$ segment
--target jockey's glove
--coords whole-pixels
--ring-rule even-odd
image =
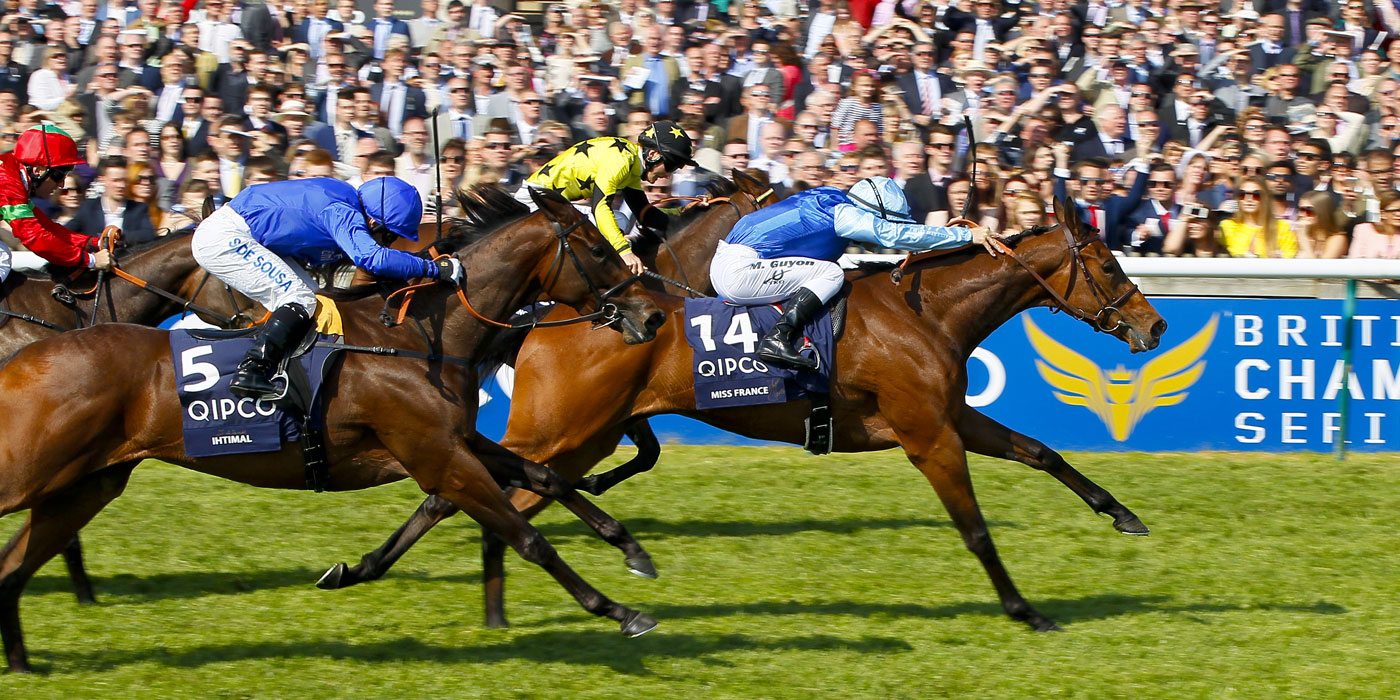
[[[460,286],[463,279],[463,268],[460,260],[454,257],[440,260],[434,262],[436,269],[436,280],[441,283],[450,284],[454,286]]]

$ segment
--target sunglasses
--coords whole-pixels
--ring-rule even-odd
[[[1142,122],[1139,122],[1139,127],[1143,128],[1147,128],[1149,127],[1153,128],[1157,128],[1161,125],[1159,121],[1146,121]]]
[[[486,146],[487,149],[494,150],[504,150],[510,148],[510,142],[489,142]]]
[[[1262,166],[1243,166],[1242,171],[1245,175],[1258,174],[1262,173]]]
[[[930,143],[929,148],[942,150],[949,149],[953,149],[953,143],[948,142],[946,143]]]
[[[1047,73],[1031,73],[1027,76],[1033,79],[1040,78],[1045,78],[1047,79],[1051,77],[1051,74]]]
[[[913,55],[920,56],[928,56],[930,57],[935,56],[935,52],[931,51],[918,51]],[[1031,77],[1048,77],[1048,75],[1039,75],[1032,74]]]
[[[1171,181],[1148,181],[1149,187],[1160,188],[1167,188],[1174,187],[1175,183]]]
[[[1303,206],[1299,207],[1298,211],[1300,215],[1307,215],[1311,216],[1315,213],[1315,209],[1310,206]]]
[[[148,175],[144,175],[137,178],[135,182],[142,183],[153,183],[155,179],[153,176]]]
[[[79,189],[72,187],[60,187],[57,191],[58,193],[63,194],[78,193]]]
[[[1080,178],[1080,182],[1084,184],[1104,184],[1110,181],[1106,179],[1100,178]]]
[[[1130,97],[1139,98],[1151,98],[1153,95],[1149,92],[1132,92]]]
[[[751,97],[767,98],[771,97],[771,93],[764,91],[766,92],[755,92],[751,93]]]
[[[1320,154],[1308,152],[1299,152],[1297,156],[1298,160],[1308,160],[1310,161],[1321,160]]]
[[[1240,195],[1241,199],[1251,199],[1258,200],[1262,198],[1262,192],[1259,190],[1241,190]]]
[[[1324,112],[1320,111],[1316,113],[1316,118],[1336,118],[1336,114],[1331,112]]]
[[[1270,173],[1265,176],[1267,180],[1272,181],[1280,181],[1287,180],[1288,178],[1287,174],[1277,173]]]
[[[848,164],[839,166],[840,171],[845,172],[856,172],[859,168],[859,164]]]
[[[465,156],[464,155],[460,156],[445,156],[440,159],[442,162],[458,164],[464,164],[466,160]]]

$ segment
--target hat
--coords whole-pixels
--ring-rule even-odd
[[[1193,56],[1200,56],[1200,51],[1195,45],[1188,43],[1184,43],[1169,54],[1172,57],[1178,57],[1190,55]]]
[[[477,55],[472,59],[472,63],[484,66],[495,66],[497,63],[495,57],[489,54]]]
[[[1178,10],[1202,10],[1206,8],[1206,5],[1198,0],[1186,0],[1178,6]]]
[[[1326,28],[1330,28],[1333,26],[1331,20],[1324,17],[1315,17],[1305,22],[1305,26],[1318,26]]]
[[[974,73],[979,73],[986,77],[991,77],[996,74],[986,63],[976,60],[968,60],[961,69],[957,71],[956,79],[962,81],[967,74]]]
[[[245,131],[229,126],[225,126],[220,131],[225,134],[230,134],[242,136],[246,138],[254,138],[254,133]]]
[[[612,78],[603,75],[593,74],[586,74],[579,76],[579,79],[585,82],[602,83],[607,83],[611,82]]]
[[[309,120],[313,117],[311,114],[305,111],[306,105],[302,100],[285,100],[281,106],[281,110],[272,117],[273,121],[280,123],[288,118],[297,118]]]
[[[308,44],[304,43],[295,43],[284,47],[283,52],[300,51],[309,54],[310,50]]]
[[[1229,15],[1228,17],[1249,20],[1259,20],[1261,16],[1253,7],[1247,6]]]

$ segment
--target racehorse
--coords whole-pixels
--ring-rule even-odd
[[[226,327],[252,321],[263,310],[255,303],[208,275],[193,258],[189,235],[171,234],[147,243],[116,250],[122,270],[149,285],[145,288],[122,280],[113,280],[114,273],[87,272],[63,283],[41,276],[15,272],[8,277],[0,291],[0,359],[35,341],[95,323],[116,321],[153,326],[186,308],[184,304],[149,290],[161,289],[195,305],[191,308],[205,321]],[[79,541],[76,537],[63,552],[77,600],[83,604],[96,603],[92,585],[84,569]]]
[[[479,206],[451,239],[438,242],[438,252],[457,254],[467,273],[461,288],[434,284],[417,291],[405,324],[380,321],[388,301],[375,294],[380,285],[347,294],[341,307],[346,339],[364,349],[401,348],[412,354],[394,359],[349,353],[327,390],[324,419],[331,489],[352,491],[412,477],[425,492],[445,497],[554,576],[587,611],[619,621],[624,633],[635,636],[655,627],[654,619],[609,600],[567,566],[540,533],[509,505],[504,485],[535,489],[562,502],[621,551],[636,574],[655,575],[648,556],[621,525],[586,500],[552,471],[514,455],[475,432],[475,358],[510,313],[539,297],[548,297],[616,329],[627,344],[651,341],[665,316],[598,232],[568,203],[552,193],[535,195],[541,211],[532,215],[498,187],[475,189]],[[17,606],[26,583],[40,566],[59,552],[92,517],[122,492],[134,467],[144,459],[156,459],[252,485],[275,488],[307,488],[300,448],[259,455],[191,458],[185,453],[167,332],[125,324],[103,324],[30,344],[0,368],[0,400],[8,407],[0,419],[0,516],[29,508],[28,520],[0,552],[0,634],[11,671],[30,671]],[[106,371],[119,352],[126,372]]]
[[[1059,308],[1127,342],[1134,352],[1154,349],[1167,325],[1124,274],[1092,228],[1079,221],[1074,209],[1055,204],[1062,237],[1050,233],[1022,234],[1012,243],[1015,254],[1027,267],[968,249],[914,263],[898,285],[891,285],[882,265],[868,265],[851,274],[850,311],[831,394],[838,451],[855,452],[901,447],[934,487],[968,546],[984,565],[1008,614],[1042,631],[1056,628],[1018,593],[1000,561],[973,496],[964,451],[1017,461],[1051,474],[1080,496],[1096,512],[1113,516],[1115,528],[1127,534],[1148,534],[1138,517],[1044,444],[1008,429],[965,404],[967,356],[988,334],[1021,311],[1038,305]],[[531,331],[516,359],[517,374],[510,423],[502,444],[577,481],[614,450],[627,425],[652,414],[679,413],[749,437],[801,444],[808,403],[696,411],[688,347],[678,300],[661,301],[671,314],[652,345],[628,349],[606,339],[587,338],[565,327]],[[380,577],[426,530],[455,512],[451,504],[431,497],[381,548],[366,555],[356,568],[337,563],[322,579],[323,588],[339,587]],[[487,625],[504,626],[502,542],[486,533],[483,554]],[[611,472],[582,480],[578,488],[599,493],[650,464],[642,456]],[[516,493],[511,500],[521,512],[530,517],[549,504],[529,493]],[[638,447],[655,459],[655,436]]]

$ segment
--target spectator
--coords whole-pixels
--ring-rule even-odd
[[[160,129],[158,145],[158,154],[154,164],[158,179],[162,186],[160,200],[162,207],[167,209],[175,204],[175,194],[182,188],[190,173],[185,154],[186,144],[180,128],[172,123],[167,123]]]
[[[162,207],[158,200],[155,171],[149,162],[129,160],[127,176],[128,191],[130,200],[144,205],[152,230],[156,231],[160,229],[167,207]]]
[[[99,167],[100,179],[103,191],[100,197],[84,201],[79,207],[72,222],[76,232],[96,237],[107,226],[116,226],[122,229],[124,242],[129,246],[154,240],[155,235],[148,207],[145,203],[129,199],[128,164],[124,157],[114,156],[103,160]]]
[[[1393,259],[1400,258],[1400,193],[1389,191],[1379,196],[1380,218],[1376,223],[1365,222],[1358,224],[1353,231],[1348,256],[1355,258],[1382,258]]]
[[[57,208],[51,216],[51,219],[70,229],[74,229],[73,221],[81,204],[86,200],[86,189],[80,177],[73,173],[69,173],[54,195],[54,202]]]
[[[1261,176],[1247,174],[1242,181],[1235,200],[1237,209],[1233,217],[1219,223],[1225,249],[1234,257],[1272,257],[1293,258],[1299,255],[1299,245],[1289,224],[1276,218],[1265,200],[1268,190],[1266,182]]]
[[[43,64],[43,68],[34,72],[29,79],[27,89],[30,103],[43,110],[54,110],[65,100],[73,96],[75,88],[68,73],[68,54],[60,50],[53,50],[48,52]]]
[[[429,136],[426,123],[423,119],[414,118],[405,122],[402,133],[403,153],[395,159],[395,175],[409,183],[419,190],[420,195],[425,201],[433,189],[434,161],[428,145]]]
[[[842,151],[856,150],[859,146],[854,141],[854,129],[857,122],[868,121],[875,125],[875,133],[879,135],[883,113],[880,98],[880,88],[873,73],[863,72],[852,77],[851,96],[840,100],[831,116],[830,127],[832,139]]]
[[[1343,218],[1336,209],[1333,197],[1330,193],[1318,191],[1304,193],[1299,201],[1296,227],[1301,249],[1309,249],[1314,257],[1331,259],[1343,257],[1348,251],[1348,237],[1346,231],[1342,228]],[[1351,257],[1369,257],[1352,253]],[[1353,230],[1353,239],[1358,236],[1357,230]],[[1357,225],[1358,230],[1364,225],[1369,226],[1370,224]],[[1385,216],[1383,207],[1381,216]]]

